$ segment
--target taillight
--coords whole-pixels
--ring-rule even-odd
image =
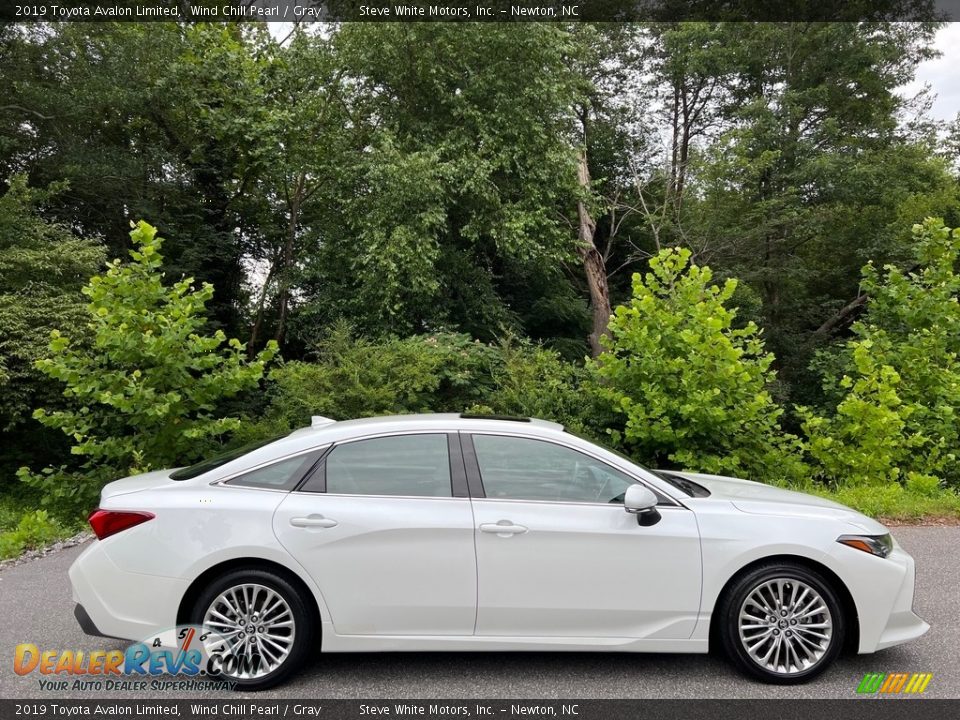
[[[98,508],[89,515],[88,521],[98,539],[102,540],[112,535],[140,524],[154,518],[154,514],[143,511],[117,511]]]

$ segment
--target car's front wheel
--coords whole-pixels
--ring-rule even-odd
[[[192,622],[211,631],[205,647],[211,659],[211,674],[236,683],[241,690],[259,690],[274,686],[285,679],[303,663],[313,644],[314,625],[311,614],[299,591],[283,575],[264,569],[230,571],[214,580],[197,599],[191,616]]]
[[[799,564],[777,563],[757,567],[736,580],[723,596],[720,609],[720,638],[729,657],[745,672],[767,683],[789,684],[808,681],[823,672],[839,654],[844,643],[845,625],[840,601],[828,580],[816,572]]]

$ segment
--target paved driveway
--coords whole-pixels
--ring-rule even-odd
[[[921,640],[872,655],[845,658],[818,680],[800,687],[773,687],[752,682],[735,673],[722,659],[710,656],[648,655],[609,653],[440,653],[351,654],[322,656],[286,685],[249,697],[322,698],[753,698],[850,698],[865,672],[934,672],[926,697],[960,698],[960,527],[913,527],[896,529],[895,536],[917,560],[918,574],[915,611],[933,626]],[[11,671],[14,645],[32,641],[42,649],[74,649],[87,650],[123,648],[124,643],[85,636],[75,622],[66,571],[81,549],[75,548],[0,571],[0,698],[90,698],[89,693],[53,693],[39,689],[36,673],[21,678]],[[113,697],[171,699],[171,695],[147,692],[112,693]],[[199,692],[175,697],[213,697],[217,694]]]

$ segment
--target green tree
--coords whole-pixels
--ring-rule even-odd
[[[949,215],[958,208],[957,185],[931,139],[899,121],[908,108],[897,89],[913,76],[917,64],[935,52],[930,42],[937,25],[926,23],[744,23],[725,26],[723,74],[715,79],[723,86],[722,111],[713,139],[690,157],[693,193],[687,193],[680,224],[700,256],[756,290],[762,300],[761,319],[784,382],[816,389],[817,382],[805,372],[814,348],[829,339],[829,333],[816,331],[857,294],[859,271],[866,261],[901,262],[911,253],[905,240],[916,217]],[[809,391],[792,389],[803,398]]]
[[[568,215],[576,210],[576,158],[570,139],[572,130],[571,101],[579,94],[578,79],[567,60],[574,47],[571,33],[558,25],[454,25],[442,23],[356,23],[343,25],[332,41],[344,69],[350,124],[365,129],[351,156],[345,157],[335,202],[338,212],[313,219],[317,250],[305,263],[304,311],[311,319],[345,317],[366,334],[403,335],[452,327],[489,342],[503,325],[522,332],[529,319],[540,324],[546,319],[532,312],[530,297],[511,303],[531,285],[551,291],[553,283],[541,283],[545,266],[555,277],[562,261],[573,258],[574,244]],[[566,301],[570,294],[561,291],[552,294]],[[582,303],[572,302],[582,316]]]
[[[307,424],[311,415],[320,414],[339,419],[419,412],[462,411],[483,395],[485,386],[489,386],[490,365],[497,359],[490,347],[457,333],[440,333],[402,338],[383,338],[376,340],[355,336],[347,324],[340,322],[335,324],[316,348],[311,362],[290,362],[270,372],[270,407],[266,413],[268,422],[289,429]]]
[[[947,228],[941,220],[929,219],[913,228],[916,268],[908,272],[888,264],[881,273],[872,263],[863,268],[863,289],[868,299],[865,315],[852,326],[854,337],[847,342],[841,357],[845,372],[839,383],[841,398],[833,414],[817,413],[808,408],[802,409],[805,431],[809,437],[809,452],[822,479],[834,485],[902,482],[919,487],[936,487],[939,480],[960,488],[960,470],[957,463],[960,440],[960,280],[957,270],[960,253],[960,231]]]
[[[178,465],[195,458],[211,440],[238,427],[237,417],[216,417],[218,403],[256,385],[277,348],[273,342],[250,362],[245,361],[244,346],[236,339],[228,340],[222,330],[204,336],[204,309],[214,293],[211,285],[194,288],[190,277],[165,286],[160,251],[163,242],[153,227],[141,220],[130,234],[136,248],[130,251],[132,263],[110,262],[106,273],[93,277],[83,291],[88,298],[88,329],[93,339],[91,348],[80,347],[59,331],[52,332],[49,357],[37,360],[37,367],[47,376],[64,384],[68,409],[37,409],[33,416],[46,426],[59,429],[73,441],[72,453],[80,458],[80,468],[47,468],[39,474],[22,467],[20,474],[24,482],[44,489],[46,500],[70,509],[81,509],[93,501],[103,482],[119,475]]]
[[[545,419],[561,423],[572,432],[604,440],[606,434],[601,426],[604,416],[593,379],[586,367],[579,363],[564,361],[557,351],[520,339],[507,336],[494,345],[498,361],[491,366],[491,383],[472,411]]]
[[[168,270],[214,284],[218,292],[207,308],[213,323],[230,331],[237,329],[244,303],[242,256],[259,237],[258,220],[249,203],[274,145],[264,140],[272,106],[263,101],[261,70],[264,65],[266,29],[256,24],[102,23],[50,24],[4,28],[0,35],[0,77],[4,77],[4,99],[0,107],[0,167],[8,174],[27,171],[32,185],[42,187],[66,180],[69,188],[52,199],[46,213],[84,237],[103,237],[112,256],[124,253],[129,221],[148,216],[171,238],[164,247]]]
[[[44,221],[38,214],[39,210],[60,188],[44,191],[28,188],[25,176],[17,175],[10,180],[8,193],[0,197],[0,366],[5,369],[7,384],[0,399],[0,431],[7,431],[21,424],[43,394],[43,376],[34,367],[34,362],[45,354],[51,329],[78,325],[82,318],[84,305],[81,287],[104,261],[104,251],[98,243],[73,236],[66,227]]]
[[[752,322],[735,328],[736,310],[726,307],[736,288],[735,280],[727,280],[722,287],[712,284],[712,270],[690,263],[691,251],[684,249],[662,250],[650,263],[650,272],[633,276],[633,296],[629,303],[617,307],[610,323],[610,338],[603,353],[594,366],[603,384],[600,391],[624,420],[622,430],[614,430],[613,439],[631,449],[640,460],[654,466],[670,464],[705,472],[745,475],[753,479],[772,482],[793,479],[801,470],[798,459],[791,453],[797,439],[781,433],[779,419],[783,411],[772,399],[769,389],[775,380],[771,367],[773,356],[765,351],[759,330]]]

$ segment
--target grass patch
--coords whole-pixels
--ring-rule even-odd
[[[875,486],[854,486],[832,490],[821,487],[802,488],[802,491],[830,499],[848,506],[873,518],[901,522],[919,522],[925,520],[943,520],[960,521],[960,495],[952,490],[939,488],[935,489],[906,487],[898,483],[891,483],[887,485]]]
[[[0,485],[0,533],[14,530],[24,515],[37,509],[38,504],[34,498],[25,496],[21,493],[16,494],[9,492],[7,487]]]
[[[27,550],[35,549],[74,535],[80,528],[79,522],[64,522],[53,517],[46,511],[36,509],[36,503],[22,498],[0,497],[0,560],[17,557]]]

